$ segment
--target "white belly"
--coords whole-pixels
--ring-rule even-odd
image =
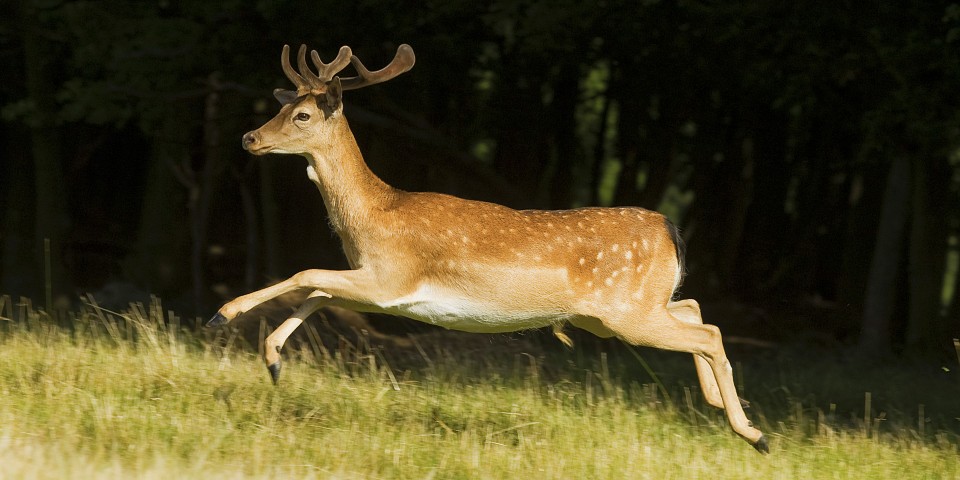
[[[438,289],[424,284],[409,295],[378,305],[383,312],[403,316],[450,329],[479,333],[495,333],[537,328],[568,319],[572,316],[560,311],[529,310],[504,307],[492,301],[462,296],[449,291]]]

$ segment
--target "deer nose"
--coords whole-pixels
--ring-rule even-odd
[[[242,142],[243,148],[249,150],[254,147],[260,142],[260,137],[255,130],[247,133],[242,137]]]

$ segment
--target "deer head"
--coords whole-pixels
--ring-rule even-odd
[[[258,129],[247,133],[243,137],[242,142],[245,149],[257,155],[269,153],[304,153],[307,146],[323,138],[329,138],[334,129],[343,124],[342,107],[342,91],[352,90],[387,81],[411,69],[416,61],[414,53],[410,45],[402,44],[391,62],[381,70],[369,72],[347,46],[341,47],[336,58],[329,63],[323,63],[315,49],[309,53],[317,73],[312,72],[306,61],[306,45],[301,45],[298,54],[298,72],[290,65],[288,44],[283,47],[281,63],[285,75],[296,86],[295,90],[275,89],[274,96],[282,105],[280,112],[271,120]],[[345,68],[348,62],[352,63],[358,74],[354,77],[341,78],[335,75]]]

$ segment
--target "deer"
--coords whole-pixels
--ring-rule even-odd
[[[306,176],[319,188],[332,228],[339,237],[350,269],[339,271],[310,268],[274,285],[238,297],[224,304],[206,325],[218,328],[263,302],[293,291],[309,292],[298,309],[265,339],[263,357],[274,384],[280,382],[281,350],[287,338],[313,313],[325,305],[401,316],[450,329],[480,333],[508,332],[552,326],[560,341],[570,342],[561,328],[568,323],[602,338],[617,337],[628,344],[693,354],[698,380],[707,403],[723,410],[732,429],[762,454],[770,453],[767,438],[747,419],[740,401],[718,327],[703,322],[699,305],[694,299],[673,300],[684,274],[684,244],[678,228],[661,213],[637,207],[587,207],[565,210],[516,210],[502,205],[437,193],[402,191],[387,184],[369,169],[344,115],[343,92],[384,82],[410,70],[416,61],[412,47],[403,43],[387,66],[371,73],[346,45],[330,63],[323,63],[315,49],[309,52],[316,73],[306,64],[306,45],[299,46],[297,71],[291,66],[289,44],[282,48],[281,68],[296,90],[276,89],[273,96],[282,104],[278,114],[259,128],[242,135],[242,147],[253,155],[290,154],[307,158]],[[340,78],[338,74],[351,63],[358,76]]]

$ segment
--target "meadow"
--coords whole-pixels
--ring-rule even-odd
[[[719,411],[706,405],[697,389],[693,363],[688,355],[628,348],[616,342],[594,342],[571,349],[548,347],[546,337],[533,333],[510,336],[421,335],[407,354],[340,337],[335,349],[318,340],[325,332],[311,326],[305,340],[288,345],[281,384],[273,386],[255,348],[232,330],[202,331],[156,303],[111,313],[89,305],[54,319],[24,303],[1,297],[0,314],[0,478],[490,478],[690,478],[831,478],[960,478],[960,380],[957,363],[942,365],[891,360],[866,367],[839,354],[797,346],[741,355],[729,348],[741,394],[752,402],[747,414],[770,438],[771,454],[763,457],[730,430]]]

